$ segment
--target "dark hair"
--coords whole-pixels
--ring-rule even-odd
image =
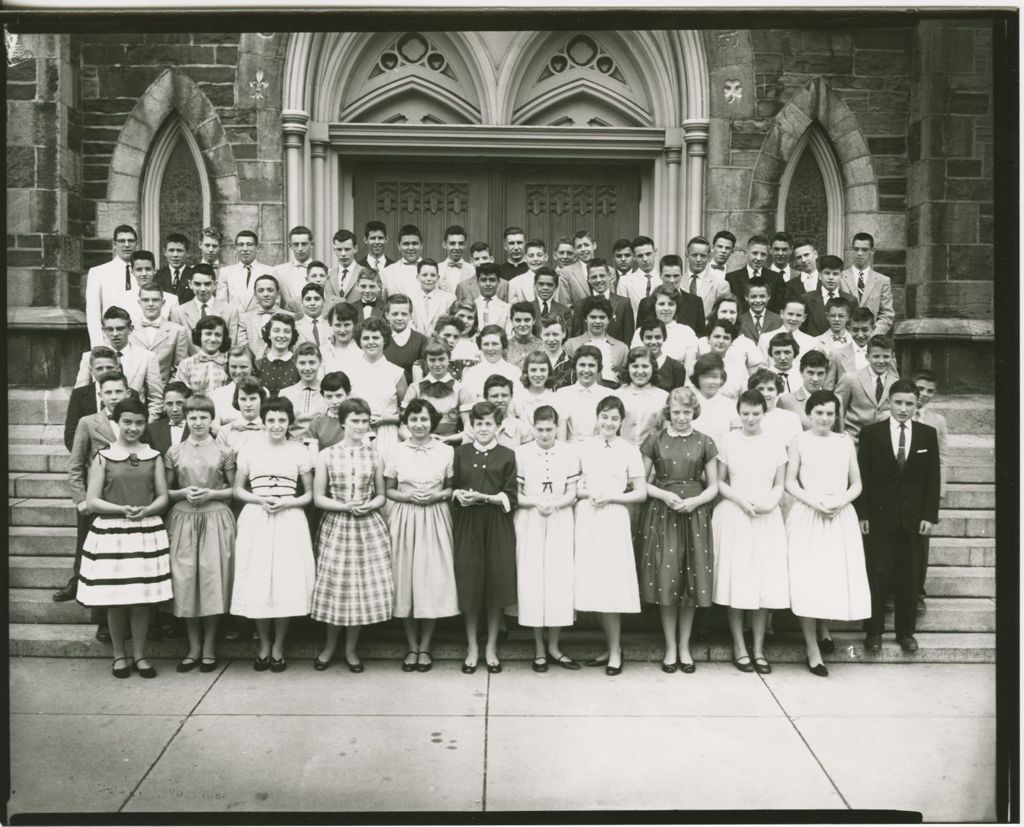
[[[816,349],[812,349],[804,354],[800,359],[799,366],[801,371],[810,367],[827,369],[829,365],[829,360],[827,355],[821,351]]]
[[[235,388],[232,398],[232,406],[235,410],[239,410],[238,398],[242,394],[250,395],[257,394],[260,398],[260,410],[266,404],[268,397],[268,393],[256,377],[252,376],[246,376],[237,382]]]
[[[298,339],[299,336],[295,320],[289,313],[279,312],[275,312],[264,325],[261,332],[263,341],[269,346],[271,344],[270,337],[270,331],[271,327],[275,322],[288,324],[292,331],[289,347],[293,347]]]
[[[832,391],[823,389],[810,393],[805,404],[805,412],[808,416],[813,409],[819,405],[833,403],[835,407],[835,413],[838,415],[840,408],[840,403],[838,398]]]
[[[761,406],[763,412],[767,413],[767,403],[761,393],[756,390],[746,390],[738,396],[736,407],[738,413],[742,404]]]
[[[213,226],[202,228],[201,234],[201,238],[209,237],[215,240],[220,244],[223,240],[223,235],[219,229]]]
[[[213,401],[210,397],[200,394],[194,394],[186,399],[184,406],[185,413],[192,411],[200,411],[208,413],[212,419],[216,414],[216,409]]]
[[[859,323],[866,322],[873,324],[874,322],[874,315],[868,307],[861,306],[856,308],[851,314],[850,323],[852,324],[855,322]]]
[[[477,342],[482,341],[483,336],[493,335],[497,335],[500,337],[502,346],[503,349],[507,348],[507,336],[504,330],[500,325],[490,324],[483,327],[479,332],[477,336]]]
[[[914,382],[908,379],[903,378],[895,381],[889,389],[888,396],[890,398],[897,393],[913,393],[916,399],[919,395],[919,392]]]
[[[471,244],[469,249],[471,254],[484,251],[490,252],[490,247],[488,243],[482,241],[478,241]]]
[[[800,352],[800,348],[794,337],[789,332],[780,332],[772,337],[769,341],[768,350],[769,357],[775,347],[792,347],[794,354],[794,359]]]
[[[346,419],[353,414],[359,414],[369,416],[372,414],[370,406],[366,401],[358,397],[349,397],[342,401],[338,408],[337,414],[337,418],[340,424],[344,426]]]
[[[436,261],[431,258],[424,257],[417,262],[416,267],[417,276],[425,266],[432,266],[435,270],[439,269]]]
[[[615,268],[610,267],[606,259],[599,257],[595,257],[586,262],[586,268],[588,276],[591,270],[602,268],[610,271]]]
[[[359,330],[359,342],[364,332],[376,332],[381,334],[383,338],[383,343],[385,347],[391,342],[391,333],[390,328],[385,320],[375,317],[371,317],[363,322]]]
[[[864,232],[857,232],[853,237],[851,243],[859,241],[867,241],[872,249],[874,249],[875,243],[875,239],[870,233]]]
[[[312,355],[316,356],[319,361],[322,361],[322,355],[320,349],[312,342],[302,342],[295,350],[294,355],[296,360],[301,356],[305,356]]]
[[[138,236],[136,230],[129,225],[126,224],[116,225],[111,238],[116,241],[118,235],[130,232],[137,240]]]
[[[555,286],[557,289],[560,279],[557,271],[546,265],[537,269],[537,270],[534,274],[534,284],[536,284],[537,279],[543,276],[554,278]]]
[[[517,313],[524,313],[529,314],[532,318],[536,319],[536,312],[531,302],[524,301],[512,303],[509,314],[511,318]]]
[[[926,381],[934,383],[937,383],[934,372],[927,369],[918,369],[913,375],[913,382],[922,381]]]
[[[280,282],[273,274],[267,273],[262,273],[253,280],[253,285],[254,291],[257,284],[261,281],[269,281],[273,283],[277,292],[280,293]]]
[[[378,231],[384,232],[386,238],[387,236],[387,229],[385,224],[378,220],[371,220],[366,223],[364,227],[364,237],[368,236],[371,232]]]
[[[482,401],[474,404],[470,411],[470,423],[480,421],[487,417],[492,417],[499,426],[503,420],[503,416],[501,410],[494,404],[486,401]]]
[[[483,395],[485,400],[490,390],[496,387],[506,388],[510,393],[514,392],[514,383],[507,377],[501,374],[491,374],[486,380],[483,387]]]
[[[563,317],[553,313],[541,316],[540,325],[541,330],[553,325],[557,324],[562,326],[564,332],[568,332],[568,326],[565,319]]]
[[[171,392],[181,393],[188,400],[193,394],[191,388],[186,384],[184,382],[175,380],[175,381],[168,382],[164,389],[164,396]]]
[[[340,390],[344,390],[346,395],[351,394],[351,383],[347,374],[341,371],[332,371],[325,374],[321,380],[320,385],[321,392],[329,391],[332,392]]]
[[[124,374],[119,370],[110,370],[102,373],[96,379],[96,386],[101,389],[105,383],[113,381],[118,381],[124,384],[124,385],[127,390],[127,380]]]
[[[206,330],[212,330],[217,328],[221,328],[223,334],[221,344],[218,352],[225,353],[231,348],[231,340],[226,321],[220,316],[211,314],[198,320],[192,332],[192,341],[195,346],[199,347],[201,343],[202,332]]]
[[[402,424],[407,425],[411,415],[420,413],[426,411],[429,417],[431,426],[429,431],[433,432],[441,422],[441,415],[430,401],[421,397],[414,397],[406,406],[402,412],[400,417]]]
[[[783,303],[783,310],[788,305],[792,303],[799,304],[803,309],[806,316],[807,304],[805,299],[801,296],[789,296],[791,297],[786,297]]]
[[[628,371],[629,367],[635,362],[640,359],[647,359],[651,367],[651,375],[648,385],[655,386],[658,378],[658,368],[657,363],[650,350],[645,345],[640,345],[629,350],[624,369],[623,368],[625,382],[628,384],[631,382]]]
[[[894,344],[892,339],[883,335],[873,335],[869,340],[866,349],[868,352],[873,347],[894,350]]]
[[[541,405],[534,410],[533,417],[533,422],[535,425],[542,421],[549,421],[553,422],[557,425],[559,422],[559,416],[557,411],[552,405]]]
[[[546,253],[547,253],[547,249],[546,244],[544,240],[538,238],[534,238],[527,241],[525,245],[525,249],[535,248],[536,249],[540,249]]]
[[[656,329],[661,331],[663,338],[667,338],[667,329],[665,324],[655,316],[652,316],[645,319],[639,326],[641,341],[645,332]]]
[[[716,328],[720,328],[730,336],[732,341],[736,341],[738,333],[738,329],[735,323],[722,319],[712,319],[707,326],[707,335],[710,341],[710,335]]]
[[[593,241],[590,230],[586,229],[582,229],[574,232],[573,237],[574,240],[581,240],[584,238],[589,238]],[[558,242],[561,243],[561,238]]]
[[[446,342],[436,336],[432,336],[425,344],[421,351],[424,361],[429,357],[442,355],[449,359],[451,355],[451,351]]]
[[[116,404],[113,409],[110,417],[113,422],[118,422],[123,414],[128,413],[147,417],[148,413],[146,405],[136,398],[132,396],[128,396]]]
[[[288,235],[289,240],[294,235],[308,235],[312,241],[313,233],[309,228],[301,225],[297,225],[289,230]]]
[[[286,413],[290,425],[294,424],[295,420],[295,415],[293,405],[291,401],[285,397],[274,397],[262,402],[260,415],[263,422],[266,422],[267,415],[273,412]]]
[[[625,408],[621,399],[617,396],[610,395],[604,397],[597,403],[596,410],[596,414],[599,415],[603,412],[611,410],[616,410],[624,421],[625,417]]]
[[[357,274],[356,280],[357,284],[361,280],[370,280],[380,285],[380,276],[373,268],[361,267]]]
[[[312,282],[308,282],[302,287],[300,294],[300,298],[304,298],[307,293],[313,292],[320,296],[321,300],[325,298],[325,292],[323,286]]]
[[[657,297],[662,296],[667,298],[678,307],[679,302],[678,291],[674,288],[666,284],[662,284],[657,287],[651,292],[652,301],[653,305],[657,303]]]
[[[545,382],[545,387],[550,388],[554,381],[553,370],[552,372],[550,361],[547,356],[543,351],[532,351],[524,358],[522,366],[521,384],[528,389],[530,385],[528,369],[531,364],[545,364],[548,368],[548,376]]]
[[[643,235],[639,235],[631,241],[631,242],[625,239],[620,240],[620,242],[616,242],[616,246],[613,246],[613,251],[622,248],[618,245],[624,240],[628,246],[635,250],[636,247],[645,246],[655,246],[652,238]]]
[[[784,231],[777,231],[771,238],[771,242],[774,244],[775,241],[782,241],[791,246],[792,246],[792,236],[788,233]]]
[[[802,237],[795,240],[792,246],[794,251],[800,247],[809,246],[816,249],[816,243],[811,239],[806,237]]]
[[[525,236],[525,231],[521,227],[513,225],[505,228],[502,235],[503,240],[506,240],[509,235],[521,234]]]
[[[691,382],[695,388],[699,388],[699,379],[706,374],[716,371],[720,371],[724,379],[727,378],[727,374],[724,363],[721,357],[713,353],[700,355],[695,362],[691,372]]]
[[[201,262],[193,266],[192,271],[189,277],[190,283],[196,275],[204,275],[210,277],[216,282],[218,277],[216,272],[211,265],[204,262]]]
[[[445,314],[437,318],[434,325],[434,333],[438,335],[444,327],[451,326],[456,328],[460,336],[465,332],[465,326],[462,321],[453,315]]]
[[[659,264],[660,269],[663,269],[667,267],[676,267],[683,268],[683,264],[682,257],[677,254],[671,253],[661,257]]]
[[[687,242],[686,247],[687,252],[689,252],[690,247],[696,244],[701,244],[710,247],[712,246],[710,242],[705,237],[697,235],[693,237]]]
[[[238,239],[244,237],[251,237],[257,245],[259,242],[258,237],[256,233],[251,230],[246,229],[237,232],[234,240],[237,244]]]
[[[720,308],[722,304],[729,303],[735,304],[737,308],[737,313],[739,310],[739,300],[735,295],[730,292],[718,297],[713,304],[712,311],[709,317],[710,320],[714,320],[718,318]]]
[[[850,300],[841,295],[827,301],[825,307],[826,313],[835,308],[840,308],[845,310],[849,318],[852,306]]]
[[[749,278],[746,288],[746,293],[748,296],[752,289],[759,288],[763,288],[768,291],[769,297],[771,294],[771,289],[766,278],[762,276],[757,276]]]
[[[336,231],[332,238],[332,245],[335,243],[342,243],[346,241],[352,241],[354,245],[358,245],[358,240],[354,232],[351,230],[342,228]],[[367,235],[369,232],[369,225],[367,225]]]
[[[747,247],[758,245],[770,246],[769,239],[765,235],[759,234],[753,234],[747,241]]]
[[[493,276],[500,278],[499,270],[500,266],[495,262],[484,262],[477,266],[476,271],[477,281],[482,276]]]
[[[716,232],[712,240],[712,244],[716,243],[721,237],[729,241],[735,246],[736,241],[736,237],[730,230],[721,230]]]
[[[422,236],[421,232],[417,226],[410,224],[401,226],[398,235],[399,241],[403,237],[412,235],[422,242]]]
[[[603,353],[595,346],[586,344],[581,346],[572,357],[574,370],[580,358],[585,357],[595,359],[597,363],[597,368],[599,372],[603,370]]]
[[[135,250],[130,256],[129,261],[133,268],[136,262],[136,261],[143,260],[149,261],[151,265],[155,266],[156,260],[153,253],[147,250]]]
[[[843,260],[837,256],[828,254],[817,257],[816,266],[819,271],[827,269],[832,270],[843,270]]]
[[[132,324],[132,320],[130,315],[127,310],[119,306],[114,305],[106,309],[102,316],[102,321],[114,320],[114,319],[128,322],[130,327]]]
[[[105,346],[94,346],[89,352],[89,362],[90,367],[94,361],[103,358],[117,361],[117,354],[112,348]]]
[[[458,235],[467,236],[466,230],[462,225],[454,224],[449,226],[444,231],[443,238],[446,242],[451,235]]]
[[[412,300],[407,294],[401,293],[395,293],[387,296],[385,303],[388,310],[394,305],[403,304],[408,306],[411,313],[412,305]]]
[[[780,375],[766,368],[760,368],[751,373],[748,379],[747,386],[747,390],[756,390],[759,385],[763,383],[769,383],[773,384],[777,392],[781,393],[785,386],[784,381]]]
[[[141,282],[139,285],[139,293],[146,292],[163,292],[162,287],[156,282],[151,280],[149,281]]]
[[[611,322],[614,312],[610,301],[602,296],[587,295],[580,304],[580,318],[585,322],[590,313],[596,310],[603,312]]]
[[[329,309],[326,315],[327,320],[331,325],[337,320],[344,322],[349,322],[356,323],[359,319],[359,313],[357,307],[344,301],[338,301]]]

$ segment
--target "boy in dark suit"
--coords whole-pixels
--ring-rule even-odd
[[[782,328],[782,320],[779,315],[767,309],[771,293],[771,289],[766,279],[759,276],[746,279],[745,304],[747,308],[737,319],[737,325],[740,335],[745,335],[757,344],[764,333]]]
[[[659,270],[662,286],[669,286],[677,291],[675,321],[688,326],[699,336],[703,336],[706,330],[706,320],[703,301],[697,296],[679,288],[683,272],[683,263],[680,256],[673,254],[667,254],[659,261]],[[641,300],[637,309],[636,326],[650,318],[655,318],[655,297],[651,295]]]
[[[819,281],[817,289],[804,294],[807,311],[807,317],[801,329],[806,333],[815,337],[820,336],[829,330],[829,325],[826,308],[829,301],[840,296],[846,299],[852,309],[857,307],[856,298],[840,288],[843,263],[837,256],[825,255],[817,259]]]
[[[73,442],[79,420],[85,416],[96,414],[99,394],[97,379],[105,373],[119,370],[117,357],[114,349],[104,346],[98,346],[91,349],[88,353],[89,358],[88,363],[91,380],[88,384],[73,389],[70,394],[64,428],[64,443],[69,452],[72,450]]]
[[[608,322],[606,331],[608,336],[626,344],[631,342],[635,328],[635,320],[630,300],[612,292],[610,287],[611,269],[603,258],[594,258],[587,262],[587,282],[592,296],[605,298],[611,305],[612,315]],[[575,310],[573,322],[574,335],[579,336],[587,331],[586,321],[582,311],[583,302]]]
[[[165,240],[164,257],[168,265],[156,271],[155,280],[164,292],[176,296],[178,304],[183,304],[195,297],[189,283],[192,269],[186,262],[188,247],[188,238],[181,234],[175,233],[167,236]]]
[[[184,403],[193,394],[188,386],[180,381],[169,382],[165,390],[165,401],[164,410],[165,416],[149,424],[146,430],[146,440],[150,446],[165,456],[170,448],[188,438],[189,432],[185,419]]]
[[[381,318],[386,318],[386,303],[381,297],[382,289],[379,276],[374,270],[362,269],[359,274],[357,281],[357,287],[358,299],[348,302],[358,309],[358,317],[360,322],[372,317]]]
[[[884,621],[886,584],[892,571],[895,605],[895,636],[904,652],[916,652],[919,646],[915,638],[916,605],[925,543],[938,518],[940,487],[940,461],[937,434],[935,428],[913,419],[918,407],[918,389],[910,380],[897,380],[889,390],[890,416],[885,420],[865,426],[860,433],[858,457],[863,489],[855,504],[862,532],[866,539],[865,548],[873,614],[865,624],[865,649],[871,652],[880,652]]]
[[[537,321],[534,334],[540,336],[542,318],[547,315],[553,315],[563,319],[563,330],[570,330],[571,307],[554,300],[558,290],[560,277],[554,269],[545,266],[538,269],[534,276],[534,290],[535,298],[532,304],[534,308]]]

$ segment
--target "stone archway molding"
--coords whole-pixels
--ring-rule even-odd
[[[97,203],[96,237],[108,237],[116,224],[125,223],[138,227],[141,217],[141,200],[144,175],[154,139],[158,136],[172,112],[176,113],[185,128],[194,138],[200,152],[211,187],[211,199],[215,202],[235,202],[241,197],[233,152],[215,108],[195,82],[183,72],[168,67],[153,81],[139,100],[122,128],[111,160],[106,200]],[[155,240],[143,239],[150,244]]]
[[[860,227],[863,223],[861,214],[877,212],[878,194],[872,156],[856,116],[842,98],[822,77],[813,79],[777,113],[765,138],[752,177],[748,205],[751,210],[776,210],[779,201],[781,185],[790,162],[807,143],[806,134],[813,123],[817,123],[825,134],[838,164],[840,176],[829,175],[823,167],[823,175],[830,204],[837,203],[845,206],[844,242],[849,235],[848,228],[854,224]],[[842,255],[841,247],[830,252]],[[841,186],[842,192],[834,191]]]

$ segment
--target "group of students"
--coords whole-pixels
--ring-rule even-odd
[[[395,279],[385,301],[334,301],[321,328],[325,289],[312,278],[299,291],[307,325],[283,308],[278,278],[262,274],[253,281],[253,310],[216,305],[217,271],[200,265],[190,274],[193,298],[175,309],[187,325],[189,301],[199,309],[188,336],[193,353],[173,365],[176,379],[160,386],[160,417],[148,382],[134,395],[123,344],[137,317],[117,305],[103,311],[104,345],[84,355],[85,386],[104,410],[69,424],[72,474],[83,538],[75,588],[80,602],[108,610],[116,676],[156,674],[143,655],[151,604],[166,604],[185,623],[190,645],[179,671],[216,669],[217,620],[226,613],[254,619],[260,643],[254,669],[282,671],[289,618],[308,614],[328,629],[314,667],[328,669],[344,626],[344,659],[351,671],[363,670],[356,649],[361,626],[403,617],[409,647],[402,670],[427,671],[436,618],[464,614],[467,638],[466,673],[477,669],[479,612],[486,613],[485,664],[499,672],[498,633],[504,611],[535,630],[535,669],[580,667],[559,647],[559,633],[581,610],[599,613],[608,650],[587,664],[621,672],[620,613],[640,611],[640,600],[659,605],[665,634],[664,670],[694,671],[689,645],[695,608],[728,605],[736,666],[743,671],[771,671],[763,647],[771,609],[791,608],[801,619],[810,671],[823,676],[832,640],[825,621],[867,619],[867,649],[879,648],[886,582],[896,573],[896,637],[913,651],[914,606],[925,573],[927,532],[937,520],[940,444],[916,408],[934,392],[933,377],[898,380],[891,341],[876,334],[874,314],[842,297],[827,300],[827,332],[805,334],[807,294],[785,298],[777,328],[766,318],[773,291],[764,275],[747,276],[743,298],[718,289],[700,331],[678,320],[678,309],[696,294],[679,289],[682,262],[663,256],[659,285],[637,302],[651,312],[620,341],[608,329],[632,307],[611,301],[608,266],[586,262],[590,293],[559,309],[554,297],[565,271],[532,272],[534,299],[513,302],[503,318],[487,299],[501,276],[484,265],[471,276],[479,292],[470,302],[441,303],[424,336],[421,304]],[[889,469],[864,454],[868,429],[896,421],[912,429],[909,442],[891,444]],[[860,481],[867,467],[917,494],[906,509],[919,519],[891,524],[891,480]],[[164,290],[147,282],[139,287],[140,317],[160,328]],[[826,291],[843,267],[825,256],[815,261]],[[420,259],[414,276],[434,292],[437,264]],[[387,280],[363,266],[355,283],[380,290]],[[745,610],[753,611],[753,656],[742,637]],[[130,625],[134,658],[126,656],[125,634]]]

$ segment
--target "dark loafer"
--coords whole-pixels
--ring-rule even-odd
[[[64,602],[74,600],[77,594],[77,583],[72,583],[52,594],[51,599],[55,602]]]
[[[112,675],[116,678],[121,679],[125,679],[129,677],[131,672],[132,664],[131,658],[125,657],[113,659],[112,668]],[[115,665],[122,661],[126,664],[122,667],[118,667]]]
[[[533,671],[540,673],[544,673],[548,671],[548,664],[547,657],[540,657],[534,658],[532,666]]]
[[[364,670],[364,666],[361,662],[353,663],[349,662],[346,657],[345,662],[348,668],[351,673],[362,673]]]
[[[674,663],[669,663],[661,662],[661,669],[664,673],[671,674],[677,672],[677,665]]]
[[[496,674],[502,672],[502,665],[500,661],[495,663],[487,663],[487,669],[488,673],[492,674]]]
[[[418,652],[412,650],[405,652],[404,660],[401,666],[402,671],[408,673],[415,672],[417,668]],[[409,658],[415,656],[412,663],[408,662]]]
[[[918,643],[913,635],[899,639],[898,642],[902,650],[907,653],[917,652],[919,648]]]
[[[139,661],[135,661],[133,665],[134,670],[143,678],[150,679],[157,677],[157,671],[150,665],[146,667],[142,667],[139,665]],[[140,660],[144,660],[148,661],[147,657]]]
[[[743,656],[733,659],[734,666],[741,672],[749,673],[754,671],[754,666],[749,657],[750,656]]]
[[[272,657],[270,659],[270,671],[277,673],[284,672],[287,668],[287,663],[285,658],[276,659]]]
[[[828,677],[829,673],[828,668],[823,664],[819,664],[812,667],[808,658],[807,663],[808,670],[813,674],[819,677]]]
[[[326,671],[330,666],[330,661],[324,661],[320,660],[319,656],[316,656],[314,660],[314,669],[317,671]]]
[[[819,651],[824,655],[832,655],[835,651],[835,645],[832,638],[824,638],[818,641]]]
[[[608,656],[601,658],[594,658],[584,661],[584,665],[588,667],[595,667],[606,666],[608,662]]]
[[[111,641],[111,637],[109,629],[107,626],[98,626],[95,635],[95,639],[98,641],[108,643]]]
[[[772,672],[772,668],[769,662],[765,658],[761,657],[762,658],[754,658],[753,662],[755,671],[759,674],[769,674]]]
[[[198,659],[190,657],[185,657],[176,665],[176,672],[181,673],[187,673],[193,670],[199,666],[200,662]]]
[[[270,656],[262,657],[257,656],[254,660],[253,664],[253,668],[255,671],[262,672],[269,670],[271,667],[271,660]]]
[[[215,658],[212,659],[208,658],[202,658],[199,668],[200,672],[207,673],[215,671],[218,666],[218,660]]]
[[[608,665],[605,669],[606,675],[611,676],[616,676],[621,674],[622,670],[622,666],[615,667]]]
[[[417,660],[416,671],[422,673],[428,672],[432,669],[433,663],[432,658],[429,652],[419,652]],[[426,663],[419,662],[426,657]]]
[[[688,663],[680,661],[679,664],[679,669],[681,673],[687,674],[691,674],[695,672],[695,662],[690,662]]]
[[[465,662],[462,664],[461,671],[465,674],[473,674],[476,672],[478,664],[476,663],[470,664]]]
[[[553,661],[563,668],[569,670],[578,670],[581,668],[580,664],[571,658],[563,654],[563,655]]]

